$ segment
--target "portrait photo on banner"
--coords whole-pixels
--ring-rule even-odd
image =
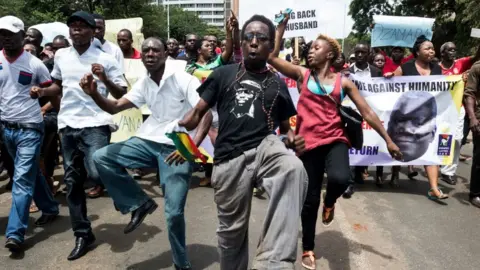
[[[395,77],[391,79],[377,78],[360,78],[350,74],[350,78],[357,86],[361,94],[379,117],[392,140],[400,149],[404,157],[403,161],[394,161],[389,154],[385,142],[366,122],[363,123],[364,145],[360,150],[350,149],[350,165],[447,165],[452,162],[455,132],[462,101],[463,91],[463,82],[459,76]],[[355,108],[352,102],[347,97],[342,104]]]

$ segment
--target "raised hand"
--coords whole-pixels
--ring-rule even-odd
[[[97,84],[93,77],[94,76],[90,73],[89,73],[85,75],[84,75],[79,84],[82,89],[86,94],[91,96],[97,92]]]
[[[98,77],[100,81],[104,82],[108,79],[107,78],[104,67],[100,64],[92,64],[92,73]]]

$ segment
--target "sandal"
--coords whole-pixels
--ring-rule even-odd
[[[430,200],[443,200],[448,198],[449,197],[448,195],[443,193],[441,189],[437,187],[436,190],[441,194],[438,196],[434,194],[434,190],[433,188],[428,191],[427,196]]]
[[[312,270],[316,270],[316,263],[315,256],[313,251],[305,251],[302,256],[302,266],[306,269]],[[310,260],[308,265],[303,260],[307,258]]]
[[[29,209],[29,213],[34,213],[39,212],[39,210],[35,203],[32,201],[32,202]]]

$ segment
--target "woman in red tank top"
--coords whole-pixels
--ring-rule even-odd
[[[320,196],[324,172],[327,171],[328,185],[322,215],[322,221],[325,226],[329,226],[334,219],[334,208],[336,201],[346,190],[350,177],[349,151],[350,143],[345,133],[344,126],[337,107],[328,94],[340,104],[344,96],[348,96],[356,106],[364,118],[384,139],[391,155],[397,159],[401,159],[402,155],[398,148],[389,137],[378,117],[360,94],[353,82],[330,70],[331,65],[341,53],[341,48],[337,41],[328,37],[321,35],[312,43],[308,57],[308,62],[311,70],[290,63],[277,57],[288,17],[286,14],[287,19],[278,26],[274,53],[270,55],[269,63],[281,73],[301,84],[300,97],[297,107],[297,123],[296,132],[305,138],[305,152],[300,157],[308,174],[309,182],[307,195],[302,212],[303,248],[302,265],[308,269],[315,269],[314,244],[317,215],[320,204]],[[317,85],[313,76],[317,76],[321,85]]]

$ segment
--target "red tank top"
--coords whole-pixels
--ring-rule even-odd
[[[327,95],[319,95],[314,93],[308,89],[308,82],[310,78],[310,69],[305,73],[297,108],[297,118],[296,133],[304,137],[306,145],[306,151],[312,150],[320,146],[330,144],[339,141],[350,145],[344,131],[344,127],[335,103]],[[341,103],[341,74],[338,72],[333,91],[329,94],[339,103]]]

